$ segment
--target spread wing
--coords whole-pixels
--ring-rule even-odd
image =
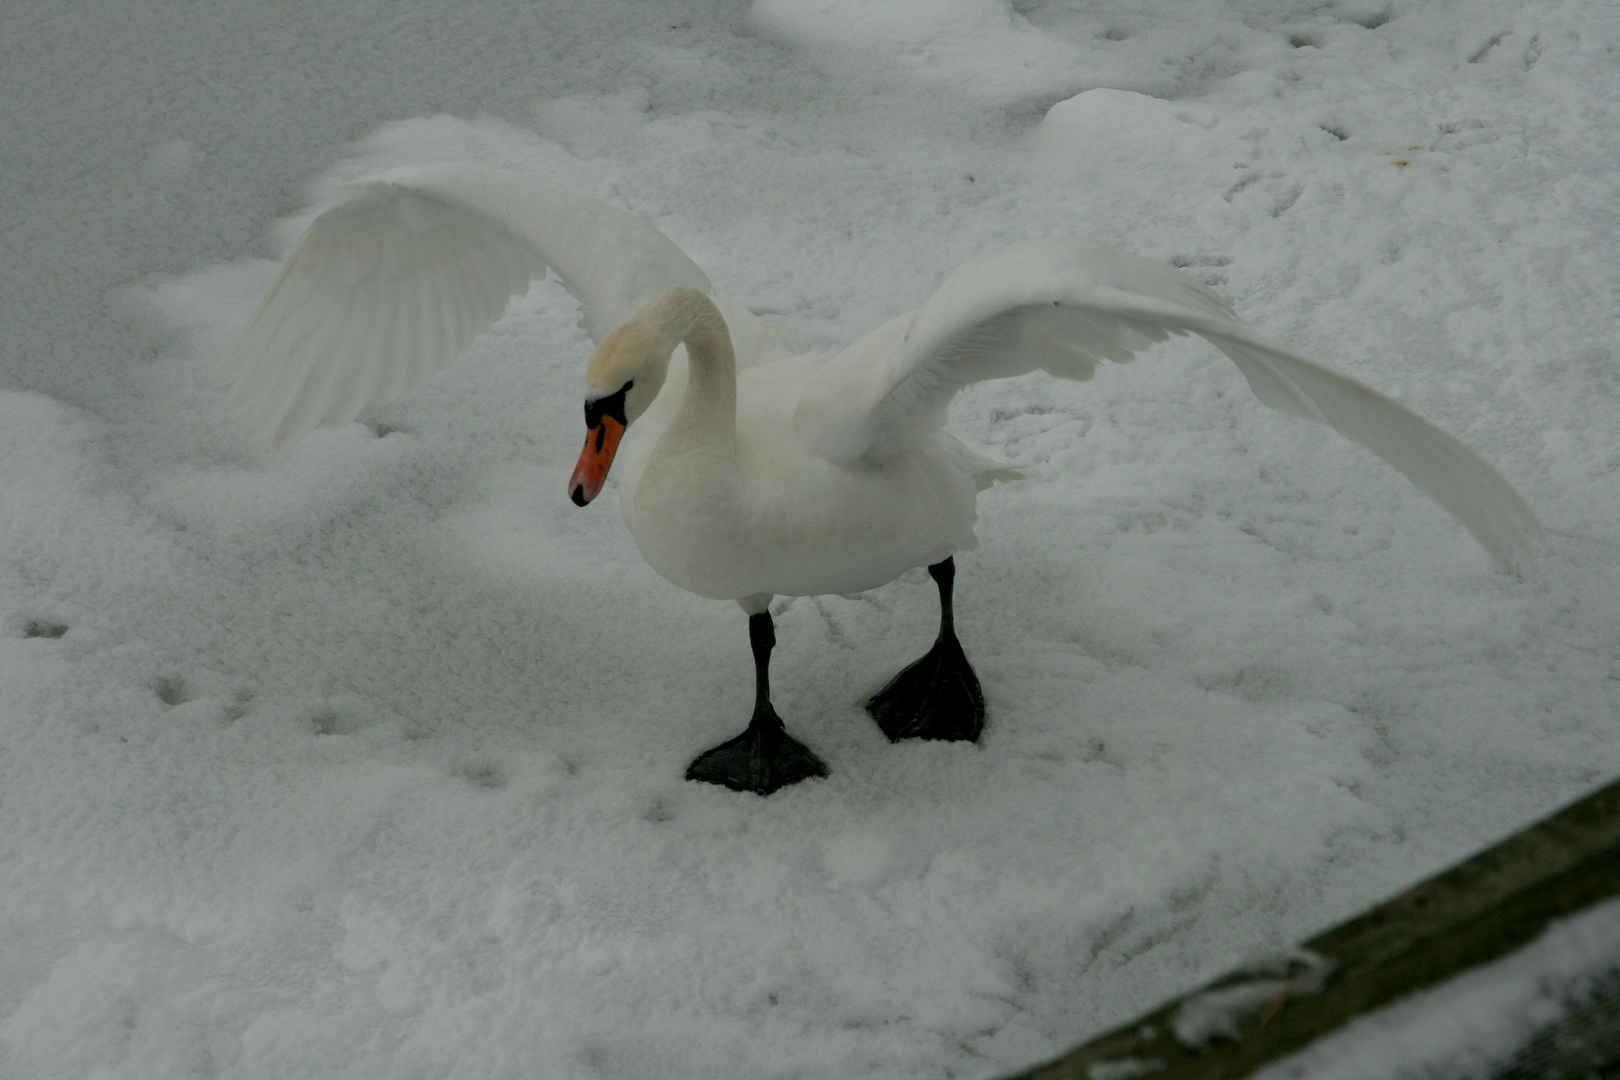
[[[817,453],[836,461],[881,460],[920,431],[938,424],[951,397],[965,384],[1043,369],[1067,379],[1088,379],[1100,359],[1128,362],[1142,347],[1190,332],[1210,340],[1236,363],[1260,401],[1280,411],[1321,421],[1382,457],[1461,522],[1501,568],[1511,567],[1516,553],[1528,553],[1541,528],[1531,508],[1499,474],[1466,446],[1394,401],[1307,358],[1251,333],[1232,320],[1230,307],[1209,288],[1173,268],[1118,252],[1098,241],[1031,240],[970,261],[951,275],[922,308],[870,333],[827,364],[796,409],[795,429]]]
[[[510,300],[551,270],[582,304],[581,324],[595,341],[628,319],[649,297],[674,284],[713,293],[708,278],[673,242],[645,221],[606,203],[519,175],[487,168],[439,165],[406,167],[343,185],[333,206],[313,220],[274,285],[219,368],[220,377],[233,382],[225,408],[255,437],[279,445],[318,426],[343,424],[450,363],[504,312]],[[734,320],[752,316],[725,305]]]

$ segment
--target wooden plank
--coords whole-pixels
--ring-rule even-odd
[[[1533,939],[1553,921],[1620,894],[1620,784],[1619,780],[1445,872],[1306,942],[1300,949],[1250,970],[1235,972],[1056,1059],[1005,1080],[1219,1080],[1243,1076],[1330,1033],[1356,1017],[1505,954]],[[1610,1060],[1578,1075],[1608,1075],[1620,1048],[1615,1046]],[[1591,1052],[1601,1059],[1611,1052],[1601,1047]]]

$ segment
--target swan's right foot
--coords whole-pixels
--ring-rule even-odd
[[[742,734],[705,752],[692,762],[686,774],[686,779],[719,784],[738,791],[751,791],[760,795],[768,795],[782,787],[815,777],[825,777],[828,773],[827,766],[804,745],[786,734],[781,721],[767,704],[765,716],[757,715]]]
[[[769,657],[775,643],[774,625],[768,611],[762,610],[749,615],[750,642],[756,666],[756,699],[753,717],[744,733],[703,753],[689,765],[686,779],[719,784],[735,790],[767,795],[787,785],[828,774],[827,766],[809,749],[785,733],[784,726],[770,702],[768,674]],[[760,598],[762,607],[769,596]]]

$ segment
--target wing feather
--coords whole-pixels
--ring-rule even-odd
[[[319,398],[312,408],[317,425],[334,423],[333,418],[344,415],[351,402],[356,400],[357,380],[361,369],[375,361],[371,358],[372,343],[357,340],[352,347],[357,361],[331,373]],[[351,319],[362,324],[374,324],[378,316],[379,292],[373,285],[357,289]]]
[[[1403,474],[1472,533],[1500,568],[1511,568],[1517,555],[1529,553],[1543,530],[1532,509],[1512,486],[1476,453],[1428,421],[1356,381],[1265,341],[1212,328],[1212,332],[1199,331],[1234,361],[1261,401],[1280,411],[1320,420],[1355,442],[1367,447]]]
[[[644,221],[600,201],[500,170],[448,165],[407,167],[343,186],[334,205],[314,219],[217,373],[232,384],[225,408],[252,436],[280,444],[317,426],[343,424],[451,362],[504,311],[510,300],[551,269],[582,304],[582,322],[598,340],[663,288],[677,284],[712,292],[708,279],[668,238]]]
[[[1211,341],[1235,362],[1259,400],[1278,411],[1318,420],[1379,455],[1460,521],[1501,568],[1531,549],[1542,528],[1527,503],[1488,463],[1436,426],[1351,378],[1241,328],[1225,301],[1199,282],[1167,266],[1120,253],[1097,241],[1032,240],[971,261],[950,276],[922,308],[867,335],[824,366],[797,406],[794,429],[813,451],[836,462],[881,461],[940,421],[950,398],[965,384],[1043,369],[1064,378],[1087,379],[1099,358],[1124,363],[1148,345],[1193,332]]]

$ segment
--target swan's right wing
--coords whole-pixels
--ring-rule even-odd
[[[1369,449],[1399,471],[1471,532],[1499,569],[1511,570],[1518,556],[1530,554],[1543,530],[1532,508],[1496,470],[1465,445],[1419,415],[1360,383],[1230,323],[1187,321],[1187,328],[1211,341],[1235,362],[1260,401],[1279,411],[1321,421],[1349,439]]]
[[[226,410],[242,421],[249,435],[279,445],[316,427],[345,423],[450,363],[549,268],[582,304],[581,325],[598,341],[665,287],[681,285],[713,293],[708,278],[674,243],[647,222],[606,203],[516,174],[477,166],[410,166],[342,186],[336,204],[313,220],[246,329],[219,366],[219,375],[232,383]]]
[[[795,430],[816,453],[835,461],[881,460],[921,429],[938,424],[951,397],[965,384],[1043,369],[1070,379],[1087,379],[1100,359],[1128,362],[1145,345],[1194,332],[1215,344],[1235,362],[1258,398],[1273,409],[1321,421],[1385,459],[1468,528],[1499,567],[1511,567],[1516,554],[1529,552],[1541,529],[1532,510],[1509,484],[1474,452],[1427,421],[1358,382],[1246,330],[1233,320],[1227,304],[1206,286],[1168,266],[1120,253],[1097,241],[1027,241],[971,261],[950,276],[922,308],[871,333],[828,363],[802,397],[795,415]]]

